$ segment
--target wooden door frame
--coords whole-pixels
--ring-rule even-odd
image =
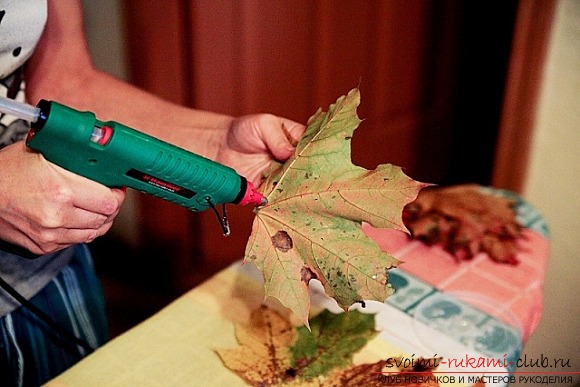
[[[556,2],[555,0],[536,1],[532,0],[522,0],[519,4],[517,14],[512,48],[497,142],[492,181],[494,187],[506,189],[521,194],[525,180],[528,164],[542,79]]]

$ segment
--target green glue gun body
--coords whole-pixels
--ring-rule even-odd
[[[38,151],[48,160],[70,171],[110,187],[129,187],[179,205],[194,211],[202,211],[220,204],[232,203],[243,205],[249,204],[262,205],[266,203],[266,198],[256,190],[253,185],[231,168],[185,150],[113,121],[101,122],[90,112],[81,112],[52,101],[41,100],[37,107],[37,120],[31,119],[31,128],[26,141],[27,146]]]
[[[217,214],[224,236],[231,234],[224,204],[231,203],[241,205],[252,204],[256,206],[265,205],[268,200],[250,183],[233,169],[113,121],[98,121],[93,113],[79,111],[53,101],[42,100],[36,107],[0,96],[0,113],[11,115],[30,122],[31,126],[26,142],[27,146],[39,152],[49,161],[70,171],[112,188],[128,187],[179,205],[196,212],[210,208]],[[39,257],[16,245],[0,240],[0,249],[31,259]],[[215,206],[222,204],[222,216]]]

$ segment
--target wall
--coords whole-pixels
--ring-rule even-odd
[[[97,67],[107,72],[120,78],[125,79],[126,75],[126,59],[124,54],[126,47],[123,35],[123,23],[120,0],[102,0],[98,1],[82,0],[86,35],[94,63]]]
[[[543,319],[538,330],[528,343],[525,353],[529,356],[538,357],[542,354],[552,357],[570,359],[571,368],[563,371],[580,371],[580,303],[578,297],[580,270],[580,170],[580,3],[576,0],[560,0],[557,6],[540,99],[528,176],[524,191],[524,197],[543,213],[551,230],[552,247],[546,282]]]

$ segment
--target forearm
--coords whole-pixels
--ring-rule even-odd
[[[28,96],[31,103],[36,103],[40,98],[54,100],[80,110],[92,111],[101,121],[113,120],[161,139],[179,145],[204,156],[214,159],[217,152],[217,145],[221,143],[231,123],[232,117],[215,113],[191,109],[169,102],[97,70],[85,69],[82,75],[78,74],[71,77],[70,72],[66,78],[58,76],[38,80],[28,85]]]
[[[80,110],[93,111],[100,120],[113,120],[147,133],[166,141],[174,143],[207,157],[214,158],[217,152],[216,146],[222,142],[233,118],[225,115],[191,109],[169,102],[126,83],[94,68],[87,48],[82,24],[80,4],[74,0],[51,0],[49,4],[49,16],[44,34],[26,68],[27,95],[31,103],[35,104],[40,99],[54,100]]]

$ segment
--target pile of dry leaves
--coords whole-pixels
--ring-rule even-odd
[[[411,233],[412,237],[423,241],[429,245],[437,245],[441,246],[460,261],[470,259],[480,252],[485,252],[496,262],[511,264],[517,264],[516,253],[516,239],[521,236],[522,226],[516,221],[516,214],[513,208],[515,202],[508,198],[485,191],[480,186],[471,184],[448,187],[430,187],[422,189],[415,201],[405,206],[403,214],[403,221]]]

